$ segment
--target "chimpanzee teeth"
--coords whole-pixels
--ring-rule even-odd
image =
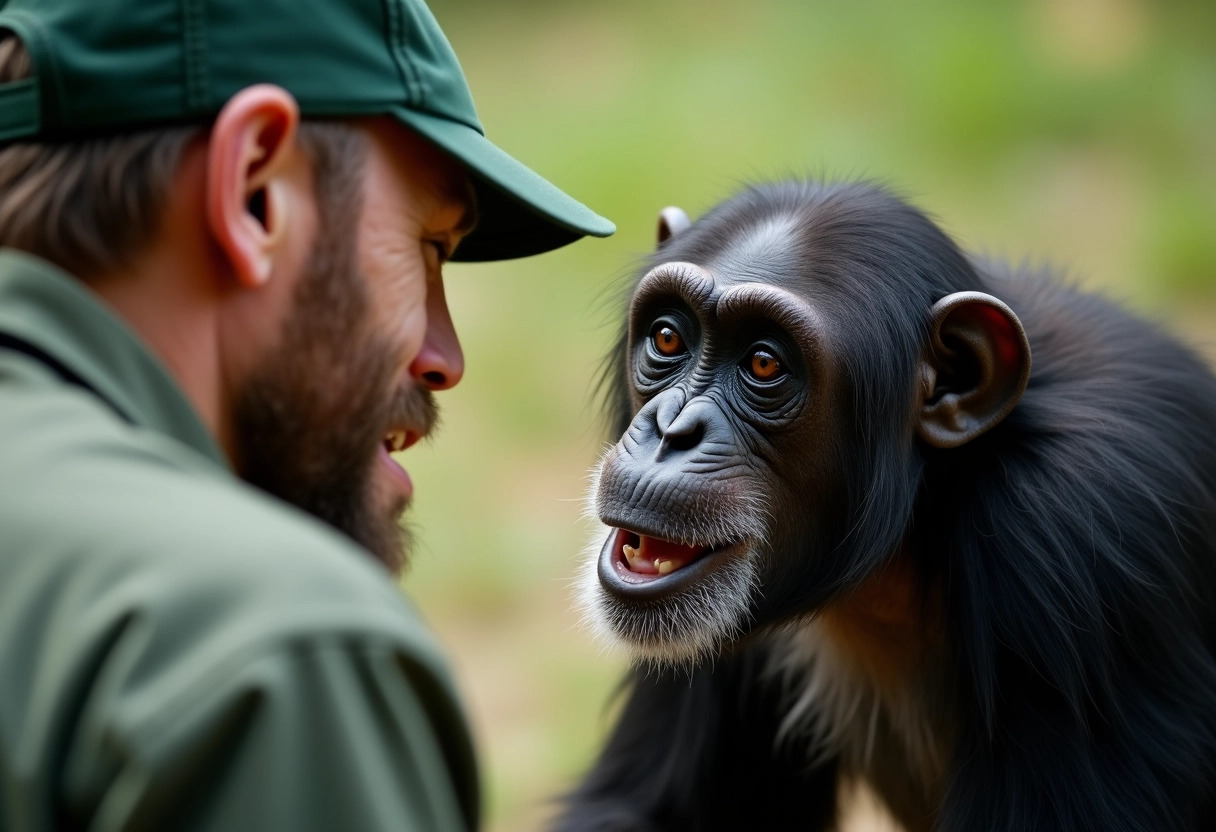
[[[634,566],[640,559],[639,549],[625,543],[622,547],[623,553],[628,563]]]
[[[406,435],[404,431],[389,431],[385,437],[385,442],[387,447],[390,452],[397,452],[404,449],[406,440]]]
[[[674,561],[662,558],[655,558],[654,564],[659,573],[665,575],[670,573],[675,570],[676,566]]]

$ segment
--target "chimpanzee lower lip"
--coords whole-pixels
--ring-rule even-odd
[[[603,545],[598,562],[598,575],[602,587],[616,597],[632,600],[658,600],[678,592],[700,580],[723,564],[728,556],[740,553],[746,549],[746,541],[710,546],[685,564],[666,574],[634,572],[625,562],[622,546],[643,537],[659,538],[658,536],[623,528],[614,528]]]

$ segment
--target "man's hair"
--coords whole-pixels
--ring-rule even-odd
[[[119,269],[157,234],[174,177],[189,142],[206,135],[207,125],[192,124],[148,128],[126,133],[52,141],[0,143],[0,247],[17,248],[47,260],[78,276]],[[296,137],[313,162],[318,201],[328,201],[335,191],[357,186],[364,157],[363,136],[342,122],[302,121]],[[0,85],[29,77],[32,68],[28,51],[13,32],[0,32]]]

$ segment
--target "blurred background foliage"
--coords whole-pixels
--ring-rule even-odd
[[[662,0],[605,3],[508,0],[432,0],[432,8],[462,60],[490,138],[617,223],[615,238],[584,241],[550,255],[502,264],[451,266],[446,275],[450,301],[469,364],[462,386],[442,396],[445,426],[433,444],[404,457],[418,487],[413,519],[421,541],[405,585],[448,648],[481,746],[490,830],[536,829],[550,809],[547,802],[585,769],[611,721],[607,703],[624,667],[579,628],[569,589],[587,530],[579,520],[586,473],[604,443],[593,379],[619,317],[619,286],[652,243],[658,209],[677,203],[695,217],[748,181],[789,176],[866,177],[889,183],[931,213],[965,248],[1019,262],[1047,263],[1160,319],[1216,358],[1216,2],[1045,0],[1023,3]]]

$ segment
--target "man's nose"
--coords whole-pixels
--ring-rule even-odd
[[[427,311],[427,330],[421,350],[409,367],[411,376],[424,387],[433,391],[445,390],[453,387],[461,380],[464,370],[463,352],[447,305],[443,285],[428,286]]]

